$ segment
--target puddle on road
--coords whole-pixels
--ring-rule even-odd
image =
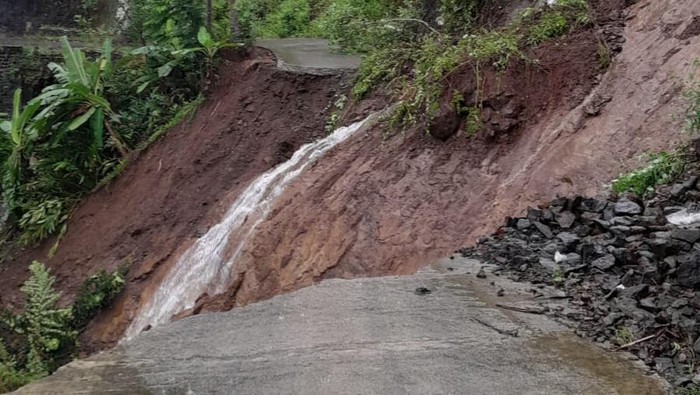
[[[584,373],[599,383],[615,390],[620,395],[662,395],[668,393],[662,389],[662,383],[654,377],[645,375],[643,371],[633,365],[631,361],[625,360],[618,354],[604,350],[571,333],[562,333],[544,335],[537,337],[531,341],[531,348],[540,355],[545,350],[548,354],[543,357],[554,365],[559,366],[565,365]]]

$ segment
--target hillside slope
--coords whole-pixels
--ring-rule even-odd
[[[230,305],[247,303],[304,286],[325,278],[410,273],[430,261],[495,230],[504,217],[519,214],[529,205],[535,206],[559,195],[581,194],[596,195],[622,171],[636,167],[641,153],[667,149],[683,138],[681,125],[674,115],[682,112],[684,81],[693,71],[693,63],[700,52],[700,4],[692,0],[677,0],[662,3],[644,0],[625,10],[623,2],[600,2],[597,7],[601,31],[589,31],[544,45],[535,51],[536,65],[520,64],[487,82],[488,99],[521,125],[516,131],[489,136],[479,135],[469,138],[459,134],[442,143],[418,134],[384,137],[385,125],[378,125],[373,132],[361,135],[304,174],[278,201],[278,207],[250,243],[248,252],[238,263],[231,291],[213,303],[219,309],[223,298]],[[596,33],[608,34],[618,29],[626,43],[607,73],[598,76]],[[451,79],[467,97],[474,88],[473,76],[467,72]]]
[[[515,63],[503,75],[487,74],[486,93],[493,116],[518,125],[510,131],[469,137],[457,134],[442,143],[419,132],[389,135],[385,123],[359,134],[308,168],[283,194],[245,248],[231,278],[229,291],[221,295],[202,295],[197,311],[221,311],[302,287],[327,278],[411,273],[431,261],[496,228],[502,218],[561,194],[579,193],[594,194],[619,172],[637,165],[636,156],[644,151],[665,149],[682,139],[679,125],[672,116],[682,110],[683,79],[692,72],[692,63],[700,52],[700,3],[694,0],[641,1],[627,8],[625,0],[595,2],[599,26],[542,45],[531,54],[539,63]],[[222,216],[224,210],[251,179],[289,157],[301,144],[324,134],[325,111],[342,79],[286,73],[276,70],[268,56],[260,55],[230,61],[222,70],[219,85],[192,121],[179,126],[138,158],[117,181],[88,198],[75,213],[56,256],[47,261],[67,299],[73,295],[84,277],[102,268],[112,269],[123,263],[130,263],[127,288],[111,310],[103,312],[82,339],[89,349],[113,345],[178,256]],[[18,303],[18,287],[27,276],[26,263],[33,259],[44,259],[50,242],[0,269],[0,305],[6,306]],[[600,36],[625,45],[608,71],[601,77],[598,56]],[[467,95],[475,89],[473,73],[466,71],[452,76],[450,82]],[[377,103],[361,103],[347,119],[358,118],[357,108],[378,107]]]
[[[257,49],[247,54],[231,53],[226,56],[217,85],[193,118],[169,130],[164,137],[133,159],[124,172],[112,183],[89,196],[74,213],[55,256],[46,258],[54,240],[48,240],[36,248],[20,253],[15,260],[0,264],[0,307],[18,306],[21,302],[19,287],[28,276],[27,264],[35,259],[45,262],[57,279],[57,287],[63,294],[63,302],[71,300],[86,277],[102,269],[113,270],[122,265],[129,265],[128,283],[119,305],[128,311],[139,306],[141,293],[160,279],[168,268],[163,265],[215,223],[237,193],[252,179],[264,171],[289,158],[298,147],[323,135],[328,107],[341,85],[343,76],[315,76],[289,73],[277,70],[275,60],[268,51]]]

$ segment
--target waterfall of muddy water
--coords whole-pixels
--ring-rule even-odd
[[[154,327],[167,322],[176,314],[193,307],[199,297],[205,293],[212,295],[220,294],[226,290],[233,265],[256,226],[265,219],[274,201],[283,191],[288,184],[302,172],[304,168],[339,143],[347,139],[373,116],[363,121],[338,129],[324,139],[303,146],[294,154],[292,158],[258,177],[243,191],[228,210],[221,222],[209,229],[207,233],[196,241],[177,261],[148,302],[141,307],[124,336],[123,340],[130,340],[148,326]]]

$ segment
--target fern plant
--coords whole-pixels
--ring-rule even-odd
[[[26,336],[28,348],[26,370],[33,376],[42,376],[51,372],[55,367],[55,362],[62,348],[74,343],[77,335],[75,331],[70,328],[72,313],[70,308],[60,308],[56,305],[61,295],[53,289],[55,279],[41,262],[34,261],[29,268],[31,276],[24,284],[21,289],[25,296],[25,303],[24,312],[18,316],[12,326],[17,332]]]

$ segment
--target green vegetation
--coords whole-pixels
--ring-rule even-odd
[[[349,0],[238,0],[235,4],[242,28],[247,37],[289,37],[312,36],[327,38],[340,50],[365,54],[352,91],[355,99],[359,99],[378,87],[388,85],[397,103],[391,119],[393,125],[405,128],[420,124],[429,130],[431,121],[438,111],[441,100],[445,95],[450,75],[463,68],[473,69],[477,87],[473,97],[463,97],[459,105],[466,120],[471,134],[481,127],[483,71],[488,68],[503,72],[513,60],[534,61],[525,55],[526,48],[536,46],[547,40],[559,37],[578,27],[591,23],[590,11],[586,0],[561,0],[550,6],[526,9],[507,26],[484,31],[476,23],[481,14],[495,4],[489,0],[439,0],[436,4],[410,0],[368,0],[360,2]]]
[[[332,108],[329,116],[324,126],[324,130],[328,133],[334,132],[337,123],[344,109],[348,99],[346,95],[340,94],[335,97],[335,99],[330,107]]]
[[[646,154],[645,165],[628,173],[622,174],[612,181],[612,191],[618,194],[629,191],[633,192],[639,196],[644,197],[652,194],[658,185],[672,182],[686,170],[695,159],[688,146],[681,145],[671,152],[664,151]],[[700,87],[693,74],[690,78],[689,87],[684,94],[687,102],[683,117],[685,131],[691,134],[700,132]]]
[[[20,88],[14,92],[11,114],[0,114],[0,178],[3,202],[9,213],[2,243],[18,242],[27,245],[57,234],[60,240],[73,207],[86,194],[113,179],[125,166],[133,152],[143,149],[177,123],[191,115],[201,103],[209,81],[215,79],[218,51],[235,45],[226,41],[230,36],[229,1],[214,0],[212,30],[205,29],[204,3],[178,0],[136,0],[131,3],[130,24],[125,36],[141,46],[136,50],[113,49],[111,39],[106,39],[99,53],[85,52],[74,47],[65,37],[61,39],[62,62],[49,63],[48,69],[53,80],[39,95],[24,102]],[[10,391],[32,380],[45,376],[71,359],[77,347],[76,338],[92,318],[118,295],[125,283],[126,268],[111,272],[102,271],[87,279],[70,307],[59,307],[60,294],[54,290],[55,279],[41,263],[35,261],[30,267],[31,276],[21,289],[25,296],[23,310],[15,315],[5,311],[0,318],[0,392]],[[57,240],[50,253],[59,245]]]
[[[54,290],[55,279],[43,264],[35,261],[30,266],[31,277],[25,282],[21,290],[25,296],[24,311],[17,315],[6,314],[0,321],[0,379],[0,392],[10,391],[33,380],[46,376],[71,359],[76,346],[77,335],[94,315],[120,292],[124,284],[123,270],[112,273],[102,272],[88,279],[83,285],[75,304],[67,308],[58,308],[59,293]]]
[[[125,281],[124,277],[128,268],[123,267],[113,272],[108,272],[103,270],[85,280],[72,307],[71,327],[78,331],[82,331],[93,317],[110,303],[121,291],[125,285]]]
[[[679,395],[700,395],[700,388],[692,384],[689,385],[685,387],[681,387],[676,389],[676,393]]]
[[[4,358],[0,358],[0,372],[5,372],[10,379],[10,385],[23,384],[34,379],[45,376],[57,368],[59,362],[66,359],[66,352],[75,342],[77,333],[70,328],[71,308],[57,308],[57,303],[60,296],[53,288],[55,280],[41,263],[35,261],[30,267],[31,277],[25,283],[21,290],[25,295],[25,301],[24,312],[16,316],[10,316],[4,320],[6,325],[21,339],[19,349],[11,354],[2,346],[4,353]]]
[[[615,329],[615,333],[613,337],[613,342],[618,346],[622,346],[631,343],[636,339],[632,333],[629,328],[623,327],[619,328]]]
[[[684,114],[686,123],[685,126],[686,131],[691,134],[700,133],[700,84],[693,75],[690,80],[689,87],[684,94],[688,103]],[[698,65],[696,61],[695,66],[697,70]]]
[[[12,113],[0,119],[0,177],[2,183],[3,201],[9,212],[8,225],[18,231],[16,239],[24,245],[32,244],[55,234],[62,234],[72,209],[82,196],[114,178],[124,166],[133,151],[144,148],[178,120],[190,114],[201,101],[201,94],[215,74],[217,53],[223,48],[234,45],[215,38],[228,33],[229,23],[215,17],[214,27],[219,33],[213,36],[204,27],[204,7],[202,2],[135,0],[132,16],[134,20],[127,33],[145,45],[128,53],[120,53],[112,48],[110,39],[106,39],[100,53],[88,55],[72,46],[64,36],[61,41],[63,62],[48,64],[55,83],[23,105],[21,90],[15,92]],[[228,1],[225,8],[218,3],[214,10],[215,15],[228,15]],[[114,52],[119,55],[116,63],[111,59]]]
[[[504,71],[515,60],[535,62],[524,54],[526,48],[567,33],[573,28],[590,22],[587,3],[582,0],[559,1],[554,6],[540,10],[526,9],[511,23],[504,27],[488,31],[474,30],[457,40],[449,33],[430,31],[413,42],[400,46],[393,45],[380,48],[367,56],[361,66],[353,92],[356,97],[361,97],[380,84],[387,83],[395,87],[399,101],[393,120],[404,127],[422,124],[427,127],[439,108],[439,100],[445,93],[445,87],[451,74],[461,68],[473,69],[476,86],[473,97],[463,98],[461,106],[469,111],[462,113],[467,117],[469,133],[477,131],[480,126],[480,115],[482,104],[483,70],[489,68],[498,72]],[[408,65],[412,65],[412,72],[406,73],[401,71]]]
[[[685,170],[689,161],[690,155],[685,148],[680,148],[675,151],[670,153],[665,151],[647,154],[646,165],[630,172],[621,175],[612,182],[612,190],[617,194],[629,191],[633,192],[639,196],[644,197],[653,192],[656,186],[673,181],[677,177]]]

